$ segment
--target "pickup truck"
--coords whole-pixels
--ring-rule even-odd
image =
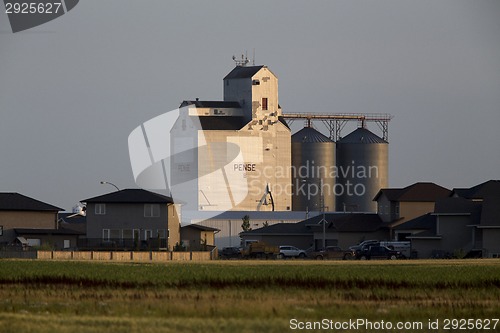
[[[390,259],[392,260],[404,258],[401,252],[392,250],[384,246],[369,246],[355,252],[356,259],[362,260],[377,259]]]
[[[346,251],[337,246],[329,246],[325,248],[325,249],[317,251],[310,252],[308,255],[310,258],[318,260],[331,259],[346,260],[351,259],[352,253],[352,251]]]

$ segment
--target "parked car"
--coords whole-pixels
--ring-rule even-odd
[[[313,259],[319,260],[330,259],[341,259],[346,260],[351,255],[351,251],[346,251],[337,246],[329,246],[324,249],[319,251],[313,251],[308,254],[309,257]]]
[[[241,249],[238,247],[224,247],[219,253],[219,257],[222,259],[232,259],[241,258]]]
[[[306,256],[306,251],[298,248],[294,246],[284,245],[286,246],[281,246],[279,247],[279,251],[278,258],[282,259],[288,257],[292,257],[305,258]]]
[[[390,259],[392,260],[404,258],[404,256],[398,251],[392,250],[384,246],[372,246],[356,251],[356,259],[364,260],[375,259]]]

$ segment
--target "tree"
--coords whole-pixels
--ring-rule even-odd
[[[245,215],[242,219],[243,222],[241,226],[244,232],[245,231],[249,231],[253,229],[250,226],[250,219],[249,215]]]

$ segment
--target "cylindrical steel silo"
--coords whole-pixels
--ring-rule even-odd
[[[381,188],[388,188],[388,142],[364,128],[359,128],[337,142],[337,175],[335,193],[337,197],[336,206],[338,211],[377,212],[377,204],[373,199]]]
[[[293,191],[292,200],[292,209],[296,211],[320,211],[324,205],[326,211],[335,211],[335,198],[334,194],[335,178],[335,143],[327,137],[311,127],[305,127],[292,136],[292,187]]]

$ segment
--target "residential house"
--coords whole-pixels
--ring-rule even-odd
[[[444,198],[436,202],[435,212],[425,214],[395,227],[396,234],[403,233],[407,235],[406,239],[411,240],[412,248],[417,257],[422,258],[459,256],[464,255],[473,248],[473,240],[470,226],[476,224],[480,217],[480,205],[470,201],[460,198]]]
[[[197,224],[188,224],[190,225],[183,226],[180,231],[181,245],[186,249],[190,251],[205,251],[213,249],[215,246],[215,234],[220,230],[215,228],[214,228]]]
[[[390,223],[392,228],[405,222],[430,212],[434,212],[435,204],[436,200],[450,196],[451,191],[434,183],[424,182],[421,182],[402,188],[381,189],[375,197],[373,201],[377,201],[378,213],[383,222]],[[400,233],[397,235],[392,233],[390,238],[395,238],[399,240],[405,240],[406,234]]]
[[[418,257],[422,258],[435,257],[446,257],[453,256],[460,257],[468,253],[478,253],[485,257],[500,257],[500,181],[493,180],[483,183],[468,189],[455,189],[450,193],[452,197],[436,200],[434,212],[425,214],[403,223],[395,227],[395,234],[404,234],[412,243],[412,250],[417,252]]]
[[[87,238],[79,247],[90,248],[142,249],[157,249],[161,248],[172,250],[176,244],[180,244],[180,223],[178,215],[179,208],[170,197],[141,189],[126,189],[99,196],[82,200],[86,205]]]
[[[76,247],[76,240],[80,233],[73,231],[60,230],[58,227],[58,212],[62,210],[61,208],[54,206],[18,193],[0,193],[0,245],[11,249],[25,247],[45,247],[57,249],[67,249]]]
[[[481,249],[484,257],[500,257],[500,180],[490,180],[469,188],[457,188],[452,190],[452,196],[466,199],[481,205],[481,218],[476,224],[472,226],[474,249]]]

